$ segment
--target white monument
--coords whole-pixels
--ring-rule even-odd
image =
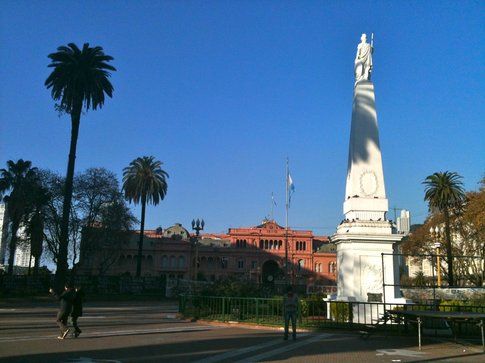
[[[353,100],[351,128],[345,198],[343,205],[344,219],[331,239],[337,246],[338,282],[337,300],[346,301],[361,301],[404,302],[400,297],[399,288],[394,286],[383,287],[383,281],[388,285],[398,284],[398,272],[394,268],[396,260],[392,255],[380,255],[383,253],[390,254],[394,253],[394,245],[404,237],[394,232],[391,221],[387,220],[388,202],[386,195],[379,138],[375,101],[374,86],[371,80],[373,44],[366,43],[366,35],[362,34],[355,60],[355,80]]]

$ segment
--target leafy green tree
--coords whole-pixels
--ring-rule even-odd
[[[448,272],[448,282],[450,286],[454,286],[453,265],[452,238],[451,239],[450,218],[453,210],[458,209],[462,206],[465,198],[465,193],[463,188],[462,177],[455,172],[444,171],[446,172],[437,172],[427,177],[423,183],[425,186],[425,195],[424,200],[428,202],[430,210],[437,210],[443,214],[445,227],[445,247],[447,256]]]
[[[7,168],[0,169],[0,196],[3,196],[3,200],[6,204],[6,210],[8,219],[10,223],[10,235],[8,269],[8,274],[12,276],[13,272],[14,258],[18,240],[18,231],[23,218],[28,209],[29,199],[29,192],[37,177],[37,168],[33,168],[31,162],[20,159],[16,162],[11,160],[7,161]],[[9,196],[4,194],[9,192]]]
[[[163,200],[167,192],[167,181],[168,175],[165,171],[161,169],[162,162],[158,161],[152,156],[145,156],[134,159],[123,171],[123,189],[127,200],[136,204],[141,203],[141,222],[138,249],[136,277],[141,276],[141,261],[143,244],[146,204],[150,203],[157,206],[161,200]]]
[[[71,140],[65,184],[60,243],[56,274],[56,282],[59,287],[64,283],[68,269],[69,218],[70,214],[77,143],[81,115],[83,108],[87,111],[91,108],[95,110],[103,106],[105,99],[105,94],[112,98],[113,87],[109,80],[110,72],[117,70],[108,63],[114,58],[105,54],[101,46],[90,47],[86,42],[80,50],[73,42],[67,45],[58,47],[57,52],[47,55],[52,60],[49,65],[53,70],[44,83],[47,89],[51,89],[51,97],[60,103],[55,106],[61,111],[71,115]]]

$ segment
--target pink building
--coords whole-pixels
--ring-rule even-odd
[[[231,276],[236,276],[257,282],[270,283],[282,278],[286,271],[293,283],[331,285],[336,284],[336,257],[335,246],[324,236],[314,236],[312,231],[287,230],[273,221],[265,220],[261,225],[245,228],[230,228],[227,234],[201,234],[195,244],[195,236],[187,231],[180,223],[163,230],[161,229],[146,231],[145,235],[142,258],[142,276],[156,276],[165,275],[169,278],[177,278],[194,279],[197,270],[200,278],[211,281]],[[78,269],[85,274],[99,274],[101,270],[99,266],[104,262],[102,256],[111,256],[111,264],[104,274],[111,275],[135,274],[138,248],[138,231],[134,233],[118,246],[107,251],[103,246],[89,251],[81,246],[81,258]],[[288,240],[288,268],[285,267],[285,246]],[[198,270],[195,264],[197,249],[199,257]]]

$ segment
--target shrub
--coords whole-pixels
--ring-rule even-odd
[[[334,302],[330,304],[331,314],[332,317],[335,321],[340,322],[346,322],[351,321],[353,320],[353,316],[352,307],[351,303],[343,302]]]

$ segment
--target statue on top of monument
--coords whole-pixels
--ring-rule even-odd
[[[371,44],[367,43],[366,34],[362,34],[361,39],[361,43],[358,44],[356,56],[355,61],[355,65],[354,69],[355,73],[355,83],[364,80],[370,80],[371,73],[372,69],[372,59],[373,45],[371,39]]]

